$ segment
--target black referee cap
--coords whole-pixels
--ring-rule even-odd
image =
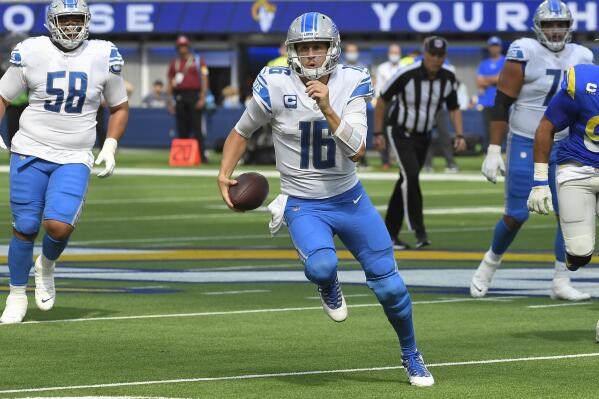
[[[447,48],[448,44],[446,39],[440,36],[433,36],[426,39],[424,45],[424,51],[434,55],[445,55]]]

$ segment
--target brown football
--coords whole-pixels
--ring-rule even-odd
[[[249,173],[244,173],[235,178],[238,183],[235,185],[229,187],[229,196],[235,208],[241,210],[246,211],[253,210],[261,206],[267,197],[269,190],[269,185],[267,179],[261,174],[253,172],[247,172]]]

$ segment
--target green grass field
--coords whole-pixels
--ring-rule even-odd
[[[378,303],[364,283],[360,268],[339,243],[340,277],[350,310],[348,321],[335,325],[323,312],[314,286],[306,280],[286,232],[270,239],[267,228],[269,214],[260,210],[243,214],[232,213],[223,205],[213,176],[142,175],[139,168],[166,168],[166,151],[120,151],[116,175],[105,181],[92,177],[85,212],[57,271],[58,300],[50,313],[37,310],[31,291],[26,324],[0,326],[0,398],[71,397],[271,398],[594,398],[598,393],[599,346],[594,339],[599,307],[595,301],[575,305],[550,300],[547,294],[551,281],[554,218],[533,215],[518,237],[497,277],[497,287],[486,300],[472,300],[467,293],[470,277],[490,243],[491,234],[503,206],[503,186],[444,175],[436,181],[423,180],[427,226],[434,246],[427,250],[397,252],[398,264],[412,294],[418,345],[436,380],[435,386],[425,389],[411,387],[400,365],[398,342]],[[8,173],[0,172],[0,222],[5,233],[0,236],[0,302],[2,307],[7,293],[6,247],[10,238],[10,210],[8,204]],[[380,174],[375,160],[372,172],[365,175],[364,184],[374,204],[384,212],[396,172]],[[599,298],[599,268],[589,267],[575,275],[575,284]],[[481,158],[459,158],[465,176],[477,176]],[[272,177],[270,199],[278,193],[278,181]],[[217,169],[215,162],[199,169],[209,175]],[[401,237],[412,244],[415,238],[406,230]],[[435,160],[438,173],[444,168],[441,160]]]

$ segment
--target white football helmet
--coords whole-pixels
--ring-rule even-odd
[[[288,63],[291,69],[300,76],[312,80],[316,80],[323,76],[330,74],[338,64],[341,52],[339,31],[337,27],[330,17],[317,12],[309,12],[297,17],[291,24],[288,31],[286,43],[288,55]],[[296,50],[296,45],[305,42],[327,42],[329,46],[324,63],[319,68],[308,68],[304,67]]]
[[[62,47],[68,50],[72,50],[78,47],[89,35],[89,25],[91,16],[86,0],[52,0],[48,8],[45,27],[49,30],[52,41],[58,44]],[[80,24],[75,24],[61,25],[61,19],[67,16],[72,16],[74,15],[82,17]]]
[[[536,34],[538,41],[549,49],[555,52],[561,51],[564,47],[566,43],[570,42],[572,35],[573,18],[571,13],[566,4],[558,0],[546,0],[540,4],[535,13],[533,20],[533,29]],[[563,21],[568,23],[567,28],[557,28],[547,29],[542,26],[544,22],[551,22],[554,21]],[[555,40],[555,37],[560,37],[560,40]]]

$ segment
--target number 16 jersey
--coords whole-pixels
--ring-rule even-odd
[[[20,118],[19,129],[12,141],[11,151],[19,154],[34,156],[56,163],[84,163],[91,168],[93,161],[92,149],[96,138],[96,114],[104,93],[109,106],[115,106],[128,100],[122,85],[116,84],[110,85],[111,77],[116,77],[122,82],[120,76],[123,60],[115,46],[110,42],[98,40],[85,41],[76,49],[70,52],[63,52],[52,43],[49,37],[41,36],[28,39],[18,44],[11,54],[10,69],[0,83],[0,95],[9,101],[26,89],[29,94],[29,104]]]
[[[253,85],[253,97],[267,116],[271,125],[276,156],[277,168],[281,175],[281,191],[285,194],[296,197],[318,199],[328,198],[346,192],[358,183],[355,164],[341,149],[335,140],[322,113],[315,101],[306,94],[306,87],[298,75],[286,67],[266,67],[260,73]],[[327,85],[329,90],[329,102],[337,115],[351,125],[359,125],[366,131],[367,122],[366,111],[366,101],[372,97],[373,91],[370,76],[367,69],[338,65],[329,76]],[[344,117],[347,109],[352,108],[351,116]]]
[[[566,72],[570,67],[579,64],[590,64],[593,60],[593,53],[587,48],[580,45],[569,43],[559,52],[553,52],[534,39],[528,38],[523,38],[513,42],[510,46],[505,60],[518,62],[522,64],[524,79],[523,85],[511,113],[509,123],[511,133],[533,139],[538,125],[551,99],[555,95]],[[565,130],[555,134],[555,141],[562,140],[569,133]]]

